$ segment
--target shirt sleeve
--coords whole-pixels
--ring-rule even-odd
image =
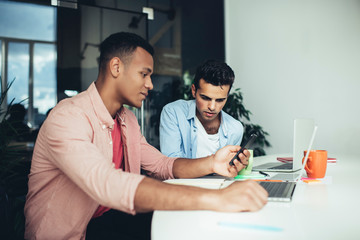
[[[93,143],[95,132],[92,124],[97,124],[90,120],[88,116],[80,108],[72,107],[65,109],[60,109],[51,115],[51,119],[48,120],[44,130],[44,136],[46,144],[46,150],[47,158],[84,192],[101,205],[134,214],[135,213],[134,204],[135,193],[138,185],[142,180],[144,176],[128,173],[114,168],[112,160],[109,156],[104,155],[104,149],[108,149],[109,141],[104,141],[103,145]],[[103,130],[108,132],[108,129]]]
[[[243,134],[243,127],[241,123],[239,121],[235,120],[234,119],[234,123],[232,124],[234,127],[233,132],[231,133],[234,137],[234,141],[233,145],[240,145],[242,140]]]
[[[147,143],[145,137],[141,136],[141,157],[142,161],[141,162],[142,168],[146,171],[148,175],[154,178],[162,180],[174,178],[173,173],[173,167],[174,161],[178,158],[174,157],[167,157],[154,147]]]
[[[160,149],[163,154],[170,157],[186,157],[186,153],[184,151],[184,143],[182,138],[178,119],[174,108],[173,108],[168,105],[166,105],[163,109],[161,113],[160,120],[159,135],[160,133]]]

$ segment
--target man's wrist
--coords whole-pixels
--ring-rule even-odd
[[[209,165],[208,170],[209,168],[209,174],[214,173],[215,173],[215,166],[214,168],[215,162],[215,154],[213,154],[207,157],[210,159],[208,161]]]
[[[203,208],[206,209],[210,210],[217,211],[219,210],[219,206],[221,206],[220,201],[220,190],[216,190],[208,189],[203,195],[202,193],[201,199],[200,201]]]

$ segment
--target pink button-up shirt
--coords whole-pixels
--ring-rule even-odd
[[[163,179],[173,178],[172,168],[175,158],[170,158],[163,155],[156,149],[147,143],[145,139],[141,134],[137,119],[131,111],[123,107],[120,112],[122,138],[124,145],[124,151],[125,167],[130,173],[114,168],[112,161],[113,150],[111,132],[114,122],[103,102],[93,82],[87,90],[74,97],[61,101],[51,112],[40,130],[35,146],[29,178],[29,189],[25,206],[25,215],[26,219],[25,234],[25,239],[84,239],[87,225],[99,205],[105,206],[135,215],[134,202],[134,197],[138,185],[144,177],[140,173],[141,167],[154,178]]]

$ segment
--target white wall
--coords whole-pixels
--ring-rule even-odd
[[[300,117],[313,118],[319,127],[313,149],[327,149],[330,156],[344,153],[359,154],[360,146],[360,25],[360,0],[225,0],[225,23],[226,57],[228,64],[235,70],[236,80],[233,88],[240,87],[243,93],[245,105],[253,114],[251,118],[252,122],[259,124],[270,134],[269,140],[274,147],[267,149],[267,154],[292,152],[292,139],[293,119]]]

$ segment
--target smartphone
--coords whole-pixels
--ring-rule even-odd
[[[241,152],[242,154],[244,150],[249,148],[255,140],[257,137],[257,135],[255,134],[251,134],[250,138],[248,140],[244,145],[245,146],[241,146],[240,144],[241,148],[235,155],[231,160],[229,163],[232,167],[234,165],[233,161],[238,158],[238,156]]]

